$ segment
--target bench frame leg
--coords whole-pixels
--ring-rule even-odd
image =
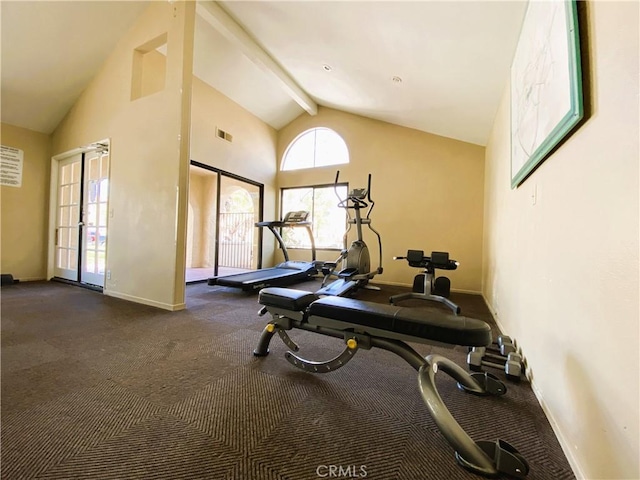
[[[254,356],[263,357],[269,355],[269,345],[271,340],[273,336],[277,330],[273,324],[268,324],[263,330],[261,335],[257,346],[253,352]]]
[[[432,418],[447,441],[455,449],[457,462],[466,469],[485,476],[496,476],[501,473],[505,473],[516,478],[525,478],[529,470],[528,464],[515,448],[501,440],[494,442],[474,442],[451,414],[437,391],[435,380],[437,372],[442,371],[457,381],[460,389],[476,395],[503,395],[507,388],[500,382],[486,376],[471,375],[454,362],[440,355],[429,355],[426,359],[404,341],[366,335],[369,339],[365,348],[377,347],[391,352],[399,356],[412,366],[418,373],[418,384],[420,392]],[[268,348],[271,340],[276,332],[296,328],[338,338],[345,339],[345,331],[327,327],[310,325],[304,321],[294,320],[274,314],[274,321],[265,327],[254,352],[255,356],[266,356],[269,352]],[[365,335],[359,333],[360,340]],[[308,369],[312,374],[315,369]],[[287,352],[289,358],[292,352]],[[286,358],[292,363],[292,359]]]
[[[459,366],[444,357],[437,355],[430,355],[423,366],[419,369],[418,380],[420,392],[431,416],[441,432],[453,447],[457,454],[475,466],[480,473],[491,476],[499,474],[492,461],[476,444],[462,428],[454,418],[446,407],[436,388],[435,381],[436,373],[441,370],[459,382],[477,388],[476,382]]]

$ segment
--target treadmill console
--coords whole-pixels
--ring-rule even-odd
[[[305,222],[309,216],[309,211],[293,211],[291,212],[287,212],[284,217],[283,223],[298,223]]]

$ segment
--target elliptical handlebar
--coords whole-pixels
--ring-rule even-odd
[[[339,170],[336,172],[336,176],[334,182],[334,193],[338,199],[339,201],[338,207],[339,205],[340,207],[343,201],[344,203],[344,201],[340,196],[338,193],[337,186],[338,188],[338,183],[340,171]]]
[[[375,203],[371,197],[371,174],[368,175],[368,183],[366,189],[354,189],[350,191],[345,199],[342,199],[338,193],[337,187],[338,185],[340,171],[338,169],[334,182],[334,192],[339,201],[338,207],[344,208],[348,211],[350,209],[356,209],[358,210],[370,207],[366,217],[368,219]]]
[[[358,209],[365,208],[370,205],[365,202],[361,200],[356,197],[348,197],[348,198],[340,201],[338,205],[338,207],[348,209],[356,208]],[[348,203],[350,200],[353,204],[354,205],[349,205]]]
[[[366,218],[369,219],[372,211],[375,205],[375,203],[371,197],[371,175],[369,172],[368,177],[368,178],[367,198],[370,204],[370,207],[367,213]]]

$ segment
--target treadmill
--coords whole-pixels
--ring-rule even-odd
[[[254,291],[270,286],[287,286],[307,280],[318,273],[318,267],[316,263],[316,247],[311,227],[312,223],[307,220],[309,216],[309,211],[296,211],[287,213],[282,221],[273,221],[257,222],[255,226],[269,229],[275,236],[283,253],[285,261],[271,268],[260,269],[242,273],[208,278],[208,285],[218,285],[239,288],[245,291]],[[311,242],[312,262],[298,261],[291,261],[284,241],[278,230],[285,227],[294,228],[302,227],[307,230]]]

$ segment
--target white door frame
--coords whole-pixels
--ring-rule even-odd
[[[57,189],[59,178],[59,162],[75,155],[93,151],[97,149],[96,144],[103,144],[107,145],[110,151],[110,139],[107,138],[88,145],[76,148],[52,157],[51,162],[50,190],[49,195],[49,220],[48,235],[47,264],[47,279],[50,280],[55,276],[54,271],[56,254],[55,250],[56,236],[56,227],[58,194]],[[103,292],[107,289],[106,284],[103,288]],[[111,167],[111,162],[109,162],[109,172]],[[105,261],[108,263],[108,253]]]

